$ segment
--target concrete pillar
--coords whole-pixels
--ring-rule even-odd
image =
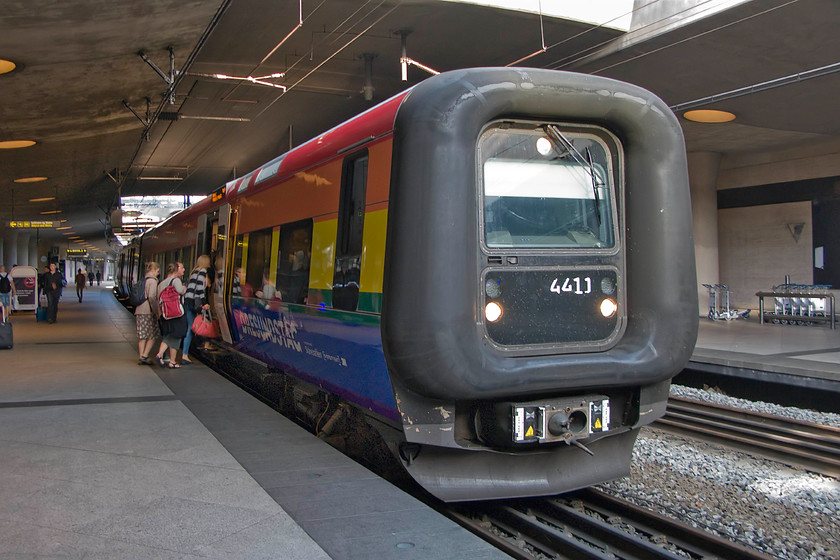
[[[4,235],[0,235],[0,264],[6,266],[7,271],[10,270],[13,263],[5,263],[5,242]]]
[[[688,154],[688,165],[692,206],[698,288],[699,316],[706,316],[709,310],[709,301],[708,290],[701,285],[719,283],[719,261],[717,191],[716,186],[721,154],[714,152],[697,152]]]
[[[16,230],[6,232],[5,239],[5,256],[8,261],[6,265],[8,267],[14,266],[16,264],[22,264],[18,262],[17,249],[19,232]]]
[[[31,237],[30,233],[19,232],[17,240],[17,265],[26,266],[31,264],[29,261],[29,241]]]
[[[29,266],[33,266],[38,267],[38,236],[32,235],[29,241],[28,248],[28,254]]]

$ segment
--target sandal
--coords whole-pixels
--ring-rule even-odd
[[[190,365],[194,362],[192,360],[185,358],[182,357],[181,362],[182,365]]]
[[[161,367],[165,367],[165,365],[166,365],[163,357],[161,356],[156,356],[156,358],[158,361]]]
[[[150,360],[148,356],[141,356],[139,360],[139,364],[144,365],[152,365],[152,361]]]
[[[181,368],[181,365],[177,363],[174,363],[174,364],[170,362],[168,365],[168,368],[171,369],[176,369]]]

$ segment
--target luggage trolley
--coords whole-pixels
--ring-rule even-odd
[[[709,290],[709,311],[707,317],[712,320],[732,320],[740,318],[747,318],[751,310],[749,309],[742,311],[735,309],[730,309],[730,298],[731,290],[728,285],[720,284],[701,284]]]

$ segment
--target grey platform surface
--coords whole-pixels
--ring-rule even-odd
[[[509,558],[504,554],[380,478],[200,364],[172,370],[137,365],[135,321],[105,286],[87,290],[82,304],[68,288],[59,309],[57,324],[36,323],[31,313],[13,315],[15,347],[0,354],[0,558],[169,559],[220,558],[261,559],[464,559]]]
[[[748,320],[716,321],[700,318],[697,344],[691,359],[691,366],[699,369],[726,368],[733,371],[740,370],[762,372],[817,382],[821,381],[834,382],[840,381],[840,329],[832,329],[824,325],[787,325],[768,323],[761,324],[759,320],[752,317]]]

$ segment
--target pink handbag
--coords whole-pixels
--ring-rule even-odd
[[[192,331],[197,335],[207,338],[217,338],[219,335],[219,329],[218,322],[212,319],[208,311],[202,309],[202,313],[195,318],[191,327]]]

